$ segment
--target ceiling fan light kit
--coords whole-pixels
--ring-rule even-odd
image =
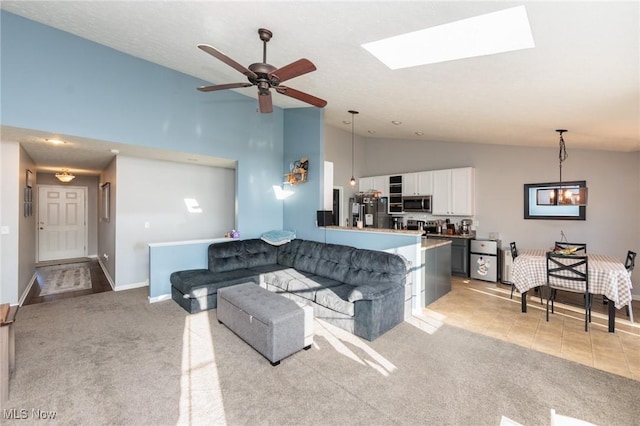
[[[267,63],[267,44],[273,35],[269,29],[259,28],[258,33],[263,43],[263,61],[251,64],[248,68],[243,66],[215,48],[205,44],[199,44],[198,48],[215,57],[245,75],[250,83],[236,83],[202,86],[196,88],[201,91],[206,92],[255,86],[258,88],[258,105],[260,113],[271,113],[273,108],[270,88],[278,93],[301,101],[316,107],[322,108],[328,104],[325,100],[289,87],[280,86],[280,83],[316,70],[315,65],[307,59],[303,58],[279,68]]]

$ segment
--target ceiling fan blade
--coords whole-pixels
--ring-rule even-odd
[[[213,85],[207,86],[201,86],[196,89],[203,92],[217,91],[220,90],[239,88],[252,86],[252,84],[250,83],[232,83],[230,84]]]
[[[250,78],[257,78],[257,75],[252,71],[240,64],[235,61],[213,47],[209,45],[203,44],[199,44],[197,47],[215,57]]]
[[[259,92],[258,99],[259,105],[259,109],[261,113],[273,113],[272,99],[270,91],[266,90],[268,91],[263,92]]]
[[[294,98],[317,107],[322,108],[327,105],[327,101],[324,100],[303,92],[287,87],[281,86],[274,88],[278,93]]]
[[[280,82],[284,82],[285,81],[316,70],[316,68],[314,64],[308,60],[303,58],[282,67],[269,73],[269,78],[274,77]]]

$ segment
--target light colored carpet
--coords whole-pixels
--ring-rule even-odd
[[[312,349],[294,354],[275,367],[216,320],[215,310],[190,315],[171,300],[149,305],[146,288],[118,292],[111,292],[21,307],[15,326],[17,369],[11,384],[8,408],[27,409],[30,417],[20,424],[42,424],[32,416],[31,408],[55,412],[60,424],[241,425],[499,425],[502,415],[524,425],[549,425],[551,408],[562,414],[602,425],[638,425],[640,414],[640,386],[638,382],[444,324],[427,324],[419,321],[405,322],[371,343],[318,321]]]
[[[38,296],[43,296],[78,290],[88,289],[92,287],[89,265],[84,263],[83,264],[63,265],[48,270],[44,276],[45,283]]]

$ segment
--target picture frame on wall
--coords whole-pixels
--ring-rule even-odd
[[[26,187],[28,188],[32,188],[33,186],[33,174],[31,170],[27,169],[26,172]]]
[[[100,218],[102,222],[110,222],[110,182],[105,182],[101,187],[102,192],[101,203],[101,214]]]

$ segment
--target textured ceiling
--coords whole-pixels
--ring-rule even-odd
[[[626,151],[640,151],[640,7],[638,2],[449,2],[441,1],[399,2],[391,1],[359,2],[223,2],[201,1],[190,2],[2,1],[2,9],[215,84],[245,82],[244,75],[196,48],[198,43],[210,44],[245,66],[262,60],[262,46],[256,30],[264,26],[275,33],[268,45],[267,61],[278,68],[305,56],[317,66],[317,71],[289,80],[286,85],[328,100],[325,116],[327,124],[350,131],[348,109],[359,110],[355,133],[374,138],[537,146],[557,146],[556,128],[570,129],[565,138],[569,149],[581,148]],[[366,42],[521,5],[526,7],[536,47],[531,49],[391,71],[360,46]],[[307,105],[274,92],[274,104],[284,108]],[[255,87],[236,90],[248,96],[256,97]],[[390,123],[394,120],[402,121],[400,126]],[[217,96],[214,91],[201,96]]]

